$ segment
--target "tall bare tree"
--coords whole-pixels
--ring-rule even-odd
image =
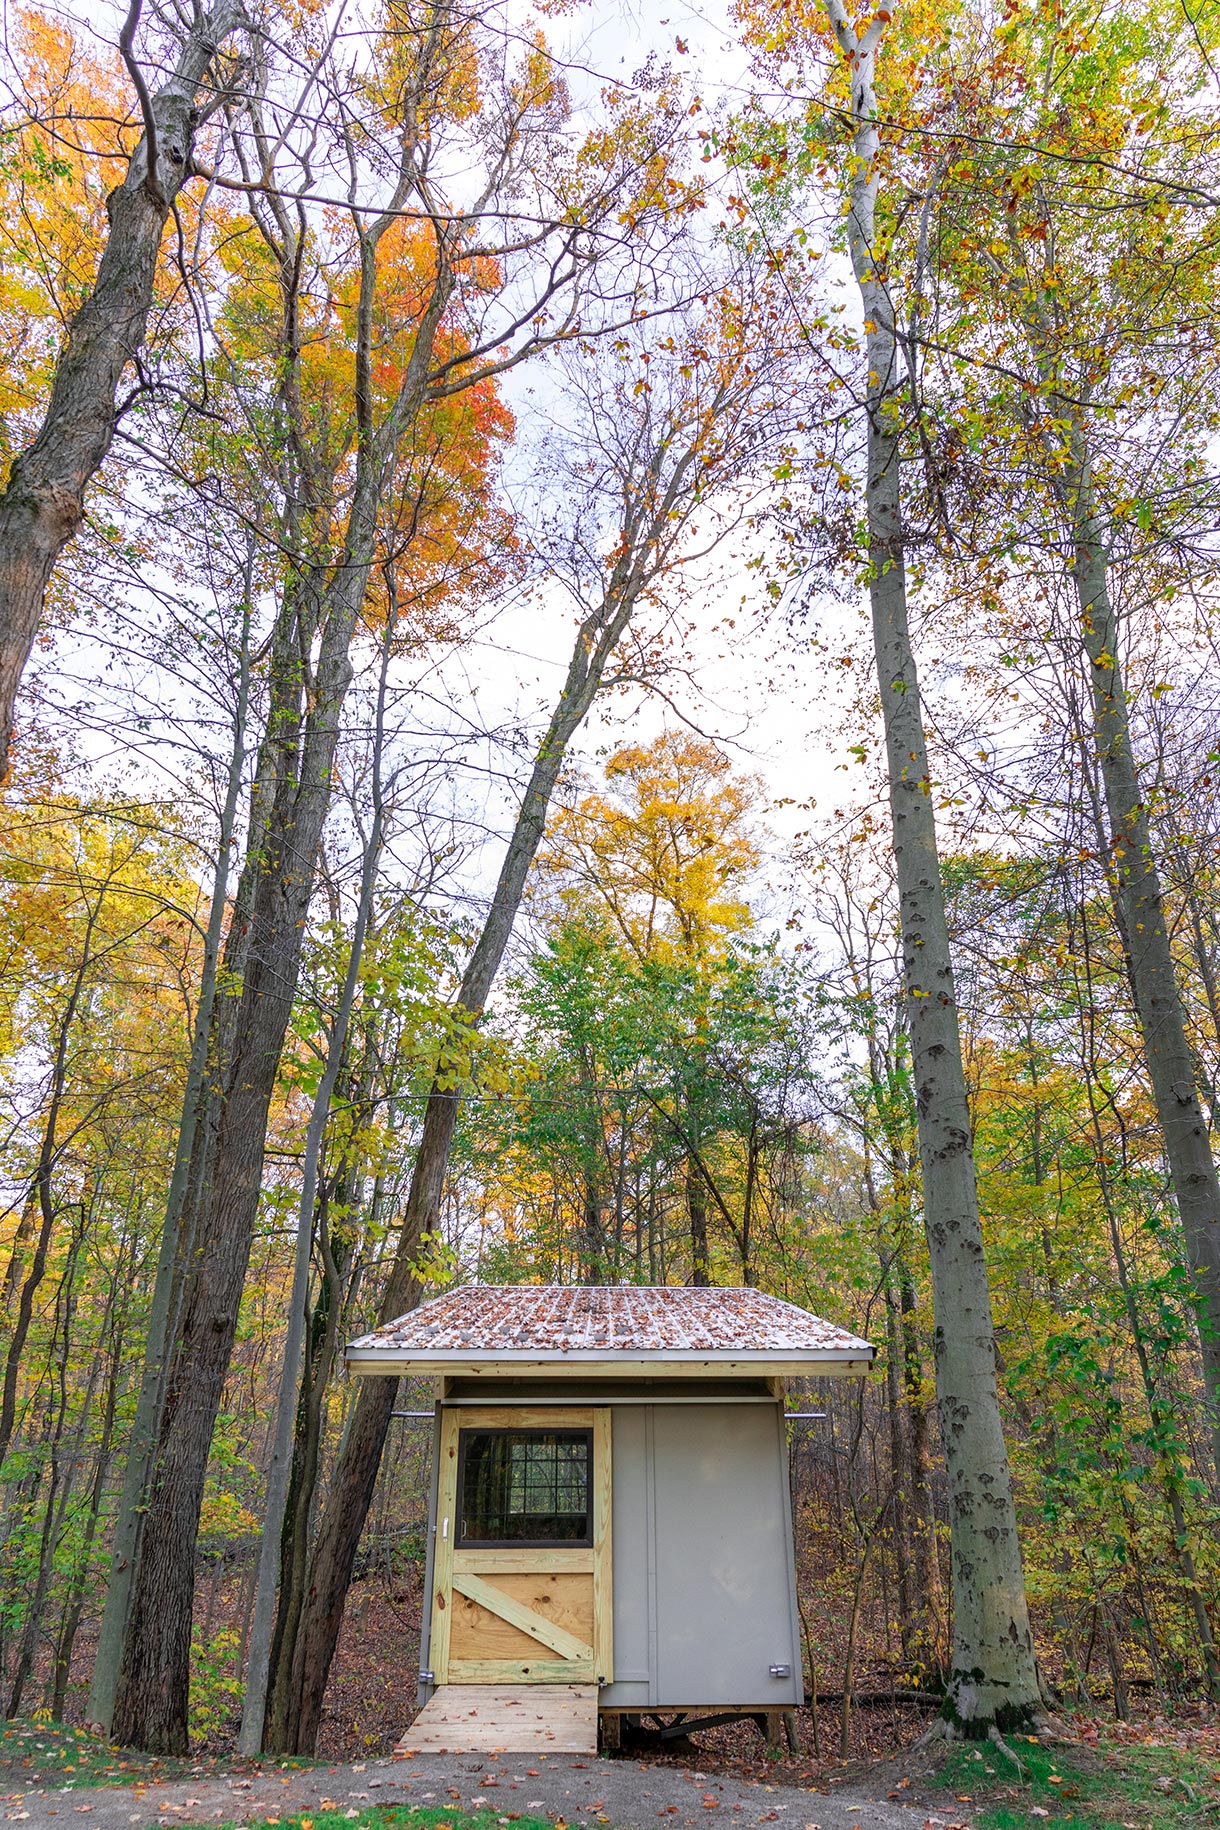
[[[131,1584],[111,1727],[123,1742],[175,1752],[186,1748],[194,1549],[211,1437],[230,1360],[261,1190],[267,1117],[293,999],[347,690],[353,675],[352,644],[386,540],[399,556],[424,524],[436,491],[462,486],[445,465],[450,428],[439,405],[482,384],[534,351],[576,333],[583,313],[609,323],[639,310],[639,251],[594,267],[640,183],[640,144],[628,134],[612,156],[591,164],[564,137],[568,105],[562,85],[536,49],[513,70],[510,27],[451,0],[388,0],[377,75],[331,72],[322,110],[296,143],[299,108],[283,108],[270,84],[248,103],[248,130],[235,138],[252,214],[277,278],[278,328],[267,366],[273,378],[270,489],[281,505],[273,538],[288,560],[270,650],[270,711],[257,769],[247,851],[224,961],[225,994],[215,1010],[208,1110],[197,1131],[172,1349]],[[325,133],[343,180],[354,306],[337,307],[317,254],[318,229],[304,202]],[[322,298],[336,317],[325,334],[348,343],[351,371],[350,434],[323,375],[311,382],[309,313]],[[462,135],[478,176],[477,192],[457,208],[440,191],[452,139]],[[465,87],[477,67],[487,78],[476,121],[470,121]],[[642,204],[644,229],[669,215]],[[365,109],[375,81],[380,112]],[[277,160],[296,168],[277,177]]]
[[[880,11],[858,33],[841,0],[825,0],[826,13],[847,66],[853,136],[847,237],[865,321],[867,450],[866,501],[870,597],[877,676],[883,714],[926,1233],[932,1270],[938,1409],[950,1484],[953,1603],[953,1641],[945,1720],[949,1727],[974,1737],[1032,1721],[1041,1707],[1008,1460],[1000,1415],[991,1302],[977,1195],[972,1136],[917,665],[909,631],[901,460],[903,379],[895,312],[877,218],[882,110],[876,87],[877,56],[892,15]]]
[[[109,451],[120,410],[118,392],[124,373],[144,345],[162,239],[182,188],[195,174],[194,153],[199,126],[219,98],[216,54],[244,20],[240,0],[216,0],[214,7],[174,15],[171,69],[162,84],[151,92],[133,48],[142,0],[132,0],[118,42],[139,101],[144,130],[122,181],[107,198],[108,231],[93,285],[71,321],[57,361],[45,416],[31,443],[16,457],[0,501],[0,779],[6,771],[16,696],[41,617],[47,584],[59,555],[81,525],[87,489]]]

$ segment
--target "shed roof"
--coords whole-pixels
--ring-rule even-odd
[[[750,1288],[502,1286],[469,1286],[449,1291],[349,1344],[346,1357],[354,1373],[526,1372],[535,1367],[552,1375],[567,1370],[610,1374],[706,1373],[791,1376],[865,1371],[875,1351],[868,1342],[799,1307]]]

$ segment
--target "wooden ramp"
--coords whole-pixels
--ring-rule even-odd
[[[596,1685],[529,1684],[512,1686],[467,1684],[439,1686],[395,1749],[396,1755],[476,1752],[597,1754],[598,1692]]]

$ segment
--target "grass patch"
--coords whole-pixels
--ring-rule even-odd
[[[1019,1735],[1008,1741],[1021,1770],[993,1743],[955,1748],[936,1777],[959,1806],[969,1805],[969,1820],[975,1830],[1036,1830],[1069,1824],[1093,1830],[1220,1830],[1220,1761],[1208,1752],[1163,1741],[1157,1745],[1100,1737],[1091,1746],[1046,1746]]]
[[[269,1763],[204,1756],[159,1756],[117,1746],[100,1737],[63,1724],[19,1719],[0,1724],[0,1772],[39,1784],[91,1786],[125,1785],[155,1779],[206,1777],[215,1772],[256,1771],[269,1764],[279,1771],[313,1766],[318,1763],[298,1757]]]

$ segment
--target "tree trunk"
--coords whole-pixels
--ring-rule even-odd
[[[601,1198],[595,1169],[586,1164],[583,1173],[583,1256],[585,1263],[585,1282],[595,1285],[604,1283],[606,1275]]]
[[[1220,1183],[1199,1095],[1165,915],[1161,885],[1132,745],[1127,698],[1119,653],[1119,632],[1109,593],[1106,552],[1090,501],[1091,485],[1086,461],[1079,462],[1072,492],[1076,512],[1074,580],[1080,610],[1082,639],[1089,662],[1095,732],[1110,832],[1110,858],[1107,873],[1120,921],[1146,1059],[1194,1284],[1194,1298],[1210,1417],[1214,1468],[1220,1479]]]
[[[291,1670],[276,1669],[273,1719],[267,1726],[265,1742],[268,1752],[313,1751],[330,1663],[338,1639],[351,1572],[376,1481],[382,1448],[399,1385],[395,1378],[362,1380],[345,1435],[311,1558],[304,1602],[292,1649]],[[426,1105],[422,1137],[413,1168],[402,1234],[380,1313],[383,1320],[416,1305],[419,1289],[415,1276],[415,1259],[436,1221],[457,1112],[457,1095],[434,1087]]]
[[[289,1674],[277,1669],[273,1752],[313,1751],[331,1659],[338,1638],[351,1573],[374,1487],[397,1386],[394,1379],[363,1379],[344,1439],[311,1558],[308,1586]],[[600,606],[586,617],[578,633],[566,680],[522,799],[490,909],[459,990],[458,1005],[472,1026],[477,1024],[509,940],[529,870],[544,830],[550,799],[570,741],[585,716],[635,606],[640,583],[622,561]],[[380,1320],[391,1319],[419,1302],[416,1262],[437,1221],[460,1097],[439,1075],[428,1096],[398,1247],[380,1309]]]
[[[340,998],[328,1042],[326,1065],[314,1099],[305,1144],[293,1280],[278,1399],[250,1633],[246,1688],[238,1745],[239,1753],[256,1754],[262,1750],[277,1579],[289,1483],[292,1443],[304,1337],[318,1170],[331,1102],[345,1056],[348,1027],[355,1002],[382,847],[383,811],[378,781],[386,671],[392,630],[387,631],[378,713],[378,750],[374,768],[378,780],[371,833],[365,850],[357,912]]]
[[[690,1283],[696,1287],[706,1287],[710,1284],[709,1263],[707,1193],[703,1175],[695,1162],[688,1159],[685,1180],[691,1256]]]
[[[901,1353],[897,1302],[893,1286],[892,1265],[883,1249],[881,1255],[882,1284],[886,1314],[886,1402],[888,1415],[890,1475],[893,1496],[891,1529],[898,1597],[899,1633],[904,1660],[910,1662],[914,1656],[918,1603],[913,1595],[908,1519],[910,1465],[899,1392]]]
[[[742,1204],[742,1220],[738,1239],[743,1285],[749,1287],[754,1284],[755,1278],[752,1256],[753,1213],[758,1179],[758,1169],[763,1145],[759,1137],[757,1108],[752,1108],[750,1129],[746,1145],[746,1173]]]
[[[101,1433],[98,1445],[86,1525],[73,1572],[56,1647],[51,1684],[50,1711],[53,1720],[62,1721],[76,1638],[90,1584],[90,1561],[101,1515],[103,1498],[112,1458],[112,1441],[117,1405],[122,1346],[115,1332],[111,1352]]]
[[[175,1286],[180,1270],[181,1226],[190,1204],[191,1167],[198,1164],[203,1138],[199,1136],[201,1113],[206,1101],[209,1048],[220,1038],[214,1033],[217,976],[228,896],[228,880],[245,756],[250,681],[251,553],[247,565],[247,594],[243,604],[239,680],[225,799],[221,810],[215,871],[204,942],[199,991],[173,1168],[163,1219],[147,1327],[139,1393],[110,1553],[110,1566],[87,1707],[88,1719],[110,1733],[130,1592],[144,1513],[149,1465],[160,1427]],[[256,789],[252,807],[252,830],[261,846],[262,824],[258,817],[259,795]]]
[[[323,1404],[336,1359],[344,1307],[346,1272],[354,1251],[354,1238],[335,1235],[323,1250],[324,1275],[310,1323],[310,1347],[299,1397],[290,1485],[281,1537],[279,1597],[270,1655],[271,1682],[264,1722],[264,1743],[282,1744],[291,1697],[287,1681],[291,1674],[306,1591],[311,1523],[317,1494],[321,1449]],[[320,1207],[324,1242],[329,1199]],[[375,1223],[377,1197],[375,1192],[370,1219]]]
[[[116,395],[125,368],[144,344],[162,235],[174,200],[191,172],[194,137],[199,118],[197,98],[218,47],[240,22],[241,12],[234,0],[219,0],[211,12],[196,15],[182,43],[172,75],[146,102],[146,131],[132,154],[124,180],[107,197],[108,233],[92,290],[73,318],[57,362],[47,413],[32,443],[17,457],[0,500],[0,780],[6,771],[16,695],[40,619],[46,586],[57,558],[82,522],[86,489],[109,450],[116,420]]]
[[[54,1574],[55,1554],[62,1537],[66,1515],[81,1455],[101,1365],[95,1359],[90,1372],[74,1443],[65,1457],[63,1440],[68,1406],[67,1377],[72,1322],[75,1312],[73,1285],[77,1258],[83,1238],[83,1228],[71,1244],[57,1300],[56,1380],[57,1400],[49,1457],[50,1476],[40,1542],[36,1582],[27,1609],[6,1713],[11,1719],[20,1713],[25,1687],[32,1673],[48,1595]]]
[[[211,1437],[232,1349],[261,1188],[267,1116],[293,1000],[318,848],[328,806],[340,710],[351,673],[347,652],[360,586],[347,602],[334,606],[323,639],[317,694],[302,733],[291,705],[300,685],[289,688],[276,731],[282,758],[273,812],[261,850],[232,1045],[225,1065],[210,1183],[204,1194],[165,1394],[162,1425],[134,1576],[113,1720],[115,1739],[155,1751],[179,1753],[186,1751],[190,1638],[196,1533]]]
[[[878,13],[858,37],[841,0],[825,0],[826,10],[849,65],[855,134],[848,236],[866,326],[868,443],[866,493],[872,622],[886,743],[906,996],[935,1320],[937,1394],[950,1487],[954,1639],[945,1710],[948,1731],[974,1737],[1031,1722],[1041,1705],[1025,1592],[1010,1475],[1000,1416],[992,1317],[973,1162],[971,1130],[918,678],[908,627],[899,457],[900,421],[894,307],[878,263],[875,217],[880,108],[874,85],[876,50],[891,14]]]
[[[924,1373],[917,1328],[916,1293],[908,1264],[900,1253],[898,1267],[903,1354],[902,1358],[909,1456],[909,1514],[911,1534],[911,1563],[917,1611],[917,1629],[913,1651],[928,1675],[943,1668],[944,1628],[943,1588],[937,1542],[931,1472],[930,1415],[924,1392]]]

